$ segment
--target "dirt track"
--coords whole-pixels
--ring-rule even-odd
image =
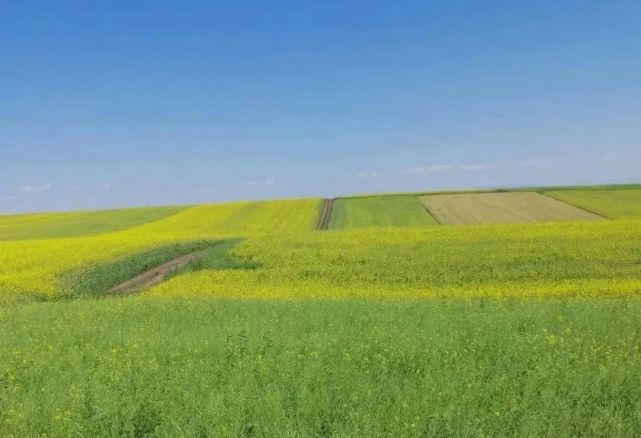
[[[319,223],[317,229],[322,231],[323,230],[327,230],[329,226],[329,223],[331,219],[333,209],[334,199],[326,199],[324,203],[323,209]]]
[[[107,293],[114,294],[123,294],[135,292],[145,288],[150,287],[159,283],[165,278],[167,274],[197,259],[204,257],[208,250],[203,250],[179,257],[147,271],[110,289]]]

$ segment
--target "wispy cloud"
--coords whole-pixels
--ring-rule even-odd
[[[76,185],[71,185],[67,187],[70,192],[76,192],[80,190],[80,186]]]
[[[367,172],[361,171],[355,173],[355,177],[359,179],[372,179],[377,178],[381,175],[379,174],[381,173],[374,171]]]
[[[464,172],[476,172],[488,170],[488,166],[484,164],[468,164],[466,165],[462,165],[460,166],[460,170]]]
[[[521,167],[532,168],[541,167],[544,163],[540,160],[511,160],[513,161],[509,161],[505,164],[509,167]]]
[[[277,182],[276,178],[270,177],[268,178],[263,179],[265,180],[254,180],[249,182],[248,184],[252,186],[265,186],[270,187],[274,186],[278,183]]]
[[[432,164],[434,165],[420,167],[416,167],[408,169],[405,169],[402,173],[406,175],[422,175],[427,173],[440,172],[449,170],[453,167],[448,164]]]
[[[20,192],[29,194],[34,193],[40,192],[48,190],[52,187],[52,183],[44,183],[42,184],[28,184],[22,185],[19,189]]]

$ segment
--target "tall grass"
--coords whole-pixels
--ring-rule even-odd
[[[504,300],[376,302],[346,301],[260,302],[216,300],[154,300],[137,297],[114,300],[49,303],[8,307],[0,310],[0,436],[357,436],[634,436],[641,428],[641,349],[641,302],[634,300],[515,301]]]

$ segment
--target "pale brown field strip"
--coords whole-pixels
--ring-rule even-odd
[[[573,221],[580,220],[591,221],[606,220],[602,217],[560,201],[535,192],[505,192],[503,193],[478,193],[422,196],[419,199],[440,224],[487,224],[544,222],[553,221]]]

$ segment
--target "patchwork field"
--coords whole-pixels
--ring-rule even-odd
[[[559,193],[569,202],[596,202],[607,207],[611,221],[538,193],[504,193],[430,196],[420,198],[441,221],[464,224],[456,227],[440,227],[413,195],[338,199],[329,231],[316,231],[324,202],[319,199],[236,203],[126,212],[47,214],[0,217],[0,329],[0,436],[634,436],[641,427],[641,300],[641,219],[626,219],[634,193]],[[133,295],[105,298],[114,286],[158,266],[196,252],[203,256],[171,272],[161,283]],[[453,215],[439,217],[429,202],[446,197]],[[513,224],[482,224],[506,220]]]
[[[409,226],[432,225],[437,224],[434,220],[426,211],[414,196],[404,195],[391,195],[389,196],[377,196],[357,198],[339,198],[334,203],[333,214],[329,224],[329,229],[349,229],[371,227]]]
[[[596,221],[604,219],[593,213],[588,212],[552,198],[533,192],[503,192],[499,193],[482,193],[435,195],[422,196],[420,200],[427,209],[440,224],[490,224],[565,221]]]
[[[619,190],[579,190],[549,191],[544,194],[568,203],[613,219],[632,219],[641,218],[641,189],[623,189]]]

